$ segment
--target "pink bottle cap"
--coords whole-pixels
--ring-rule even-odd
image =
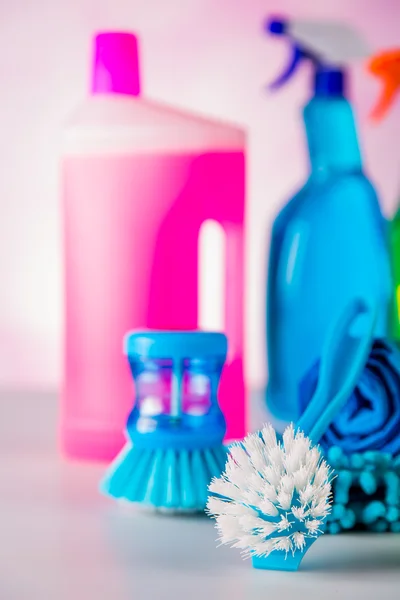
[[[92,94],[123,94],[136,96],[140,94],[139,68],[138,49],[138,40],[134,34],[123,32],[103,32],[96,35],[94,41],[94,56],[92,78]]]

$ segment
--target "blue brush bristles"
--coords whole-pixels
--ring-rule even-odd
[[[190,512],[203,510],[207,501],[207,488],[213,477],[218,477],[225,467],[227,452],[224,446],[220,445],[211,449],[187,451],[183,450],[161,450],[141,449],[128,445],[119,463],[114,465],[112,471],[102,482],[101,490],[115,498],[156,508],[174,511]]]
[[[126,446],[110,467],[100,485],[102,492],[115,498],[152,507],[159,510],[169,510],[174,512],[201,511],[205,509],[210,481],[221,474],[225,466],[227,454],[223,441],[226,429],[225,420],[217,402],[217,391],[221,372],[226,358],[227,342],[225,335],[217,333],[193,332],[134,332],[125,337],[125,349],[135,383],[136,395],[135,405],[128,419],[126,432],[128,440]]]
[[[400,532],[400,456],[393,458],[391,454],[375,451],[368,451],[364,453],[355,453],[348,456],[338,447],[331,447],[326,453],[329,464],[334,468],[336,476],[333,482],[333,509],[327,520],[327,532],[334,534],[354,529],[366,529],[376,532],[383,532],[387,531]]]

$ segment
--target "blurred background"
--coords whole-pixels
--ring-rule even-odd
[[[137,32],[141,43],[141,77],[145,96],[242,125],[248,130],[247,263],[247,308],[246,312],[247,378],[253,389],[262,387],[266,380],[265,334],[265,284],[270,225],[278,207],[304,182],[308,168],[300,110],[309,96],[309,67],[304,64],[297,75],[285,88],[274,94],[267,92],[266,85],[282,70],[291,52],[283,40],[270,39],[262,33],[262,23],[268,13],[289,14],[295,17],[343,19],[354,25],[366,36],[374,50],[398,45],[400,3],[396,0],[285,0],[276,1],[260,0],[133,0],[18,0],[8,3],[0,2],[0,66],[1,82],[0,105],[0,284],[0,385],[4,388],[29,388],[52,389],[58,385],[61,373],[62,271],[58,169],[63,121],[88,91],[92,33],[102,29],[122,29]],[[377,127],[368,121],[368,114],[379,92],[379,82],[369,76],[362,63],[352,65],[351,99],[357,113],[365,165],[377,189],[385,214],[392,214],[400,189],[400,102],[395,106],[386,120]]]

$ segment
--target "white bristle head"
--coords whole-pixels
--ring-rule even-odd
[[[265,515],[269,516],[270,517],[275,517],[279,515],[279,510],[277,506],[278,502],[276,499],[276,502],[271,502],[269,499],[265,498],[259,502],[258,507],[261,512]]]
[[[269,450],[277,446],[277,442],[276,433],[274,429],[271,424],[266,424],[261,431],[261,435],[265,446],[267,450]]]
[[[303,550],[306,543],[305,537],[303,533],[299,532],[295,532],[292,537],[295,548],[300,549],[298,550]]]
[[[300,468],[297,468],[294,472],[293,478],[296,491],[299,492],[305,489],[309,479],[308,471],[305,466],[301,466]]]
[[[313,445],[310,439],[290,425],[285,431],[281,443],[277,440],[275,432],[271,425],[266,425],[260,432],[248,435],[243,442],[232,445],[225,471],[220,478],[214,478],[209,488],[211,494],[207,507],[208,514],[215,518],[220,542],[242,549],[244,556],[266,556],[274,551],[291,552],[304,551],[308,540],[313,539],[322,533],[322,526],[331,509],[331,488],[332,470],[322,458],[319,448]]]
[[[274,540],[268,539],[263,541],[259,541],[253,546],[251,550],[249,550],[249,545],[246,549],[245,556],[257,555],[258,556],[268,556],[274,548]]]

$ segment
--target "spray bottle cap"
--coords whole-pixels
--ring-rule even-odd
[[[378,78],[382,79],[383,87],[380,97],[371,114],[371,118],[376,121],[380,120],[384,117],[394,101],[396,95],[400,89],[400,49],[396,49],[380,53],[372,57],[368,64],[369,71]]]
[[[267,21],[265,28],[271,35],[285,36],[290,39],[293,50],[292,59],[285,71],[269,87],[273,89],[277,89],[287,82],[294,73],[303,59],[311,60],[315,69],[315,93],[319,95],[332,96],[342,95],[344,86],[344,66],[349,60],[369,56],[371,52],[364,38],[359,35],[353,28],[341,22],[287,20],[273,17]]]

